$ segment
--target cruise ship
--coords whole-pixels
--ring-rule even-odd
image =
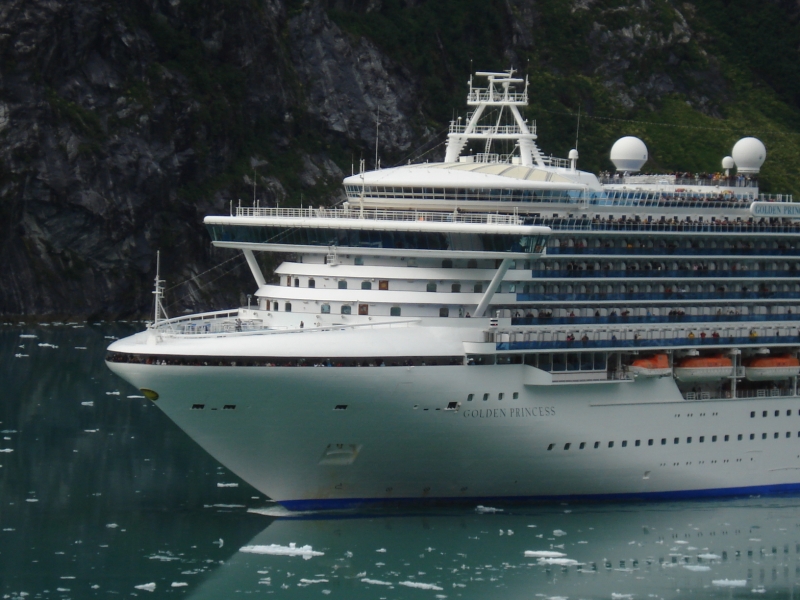
[[[108,348],[107,367],[137,388],[215,459],[269,497],[294,510],[382,503],[485,500],[650,499],[768,493],[800,489],[800,398],[798,394],[800,335],[800,207],[787,195],[760,194],[757,177],[767,153],[759,139],[743,137],[723,160],[720,174],[641,175],[649,153],[641,139],[624,136],[610,150],[617,173],[598,175],[579,170],[577,149],[566,160],[546,155],[537,147],[537,126],[520,112],[528,103],[528,81],[511,72],[479,72],[469,80],[468,114],[451,122],[444,161],[365,171],[363,165],[343,182],[347,200],[334,207],[280,208],[233,205],[229,214],[204,218],[214,246],[242,252],[255,280],[254,302],[245,307],[167,319],[160,310],[163,285],[157,275],[155,320],[143,332],[115,342]],[[255,253],[280,252],[286,257],[267,282]]]

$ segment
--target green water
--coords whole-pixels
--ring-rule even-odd
[[[137,331],[141,324],[0,325],[0,594],[4,598],[93,598],[113,596],[223,598],[254,595],[299,598],[526,598],[789,598],[800,597],[800,496],[753,497],[732,500],[652,504],[495,506],[497,512],[478,512],[475,507],[299,514],[288,514],[212,460],[135,390],[113,376],[103,365],[104,350],[111,339]],[[548,564],[525,552],[561,552],[564,564]],[[310,546],[298,556],[273,554],[293,549]]]

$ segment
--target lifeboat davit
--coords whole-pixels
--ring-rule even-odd
[[[677,379],[686,382],[707,382],[716,381],[723,378],[730,377],[733,373],[733,365],[731,359],[723,356],[712,356],[710,357],[690,357],[682,359],[675,368],[675,375]]]
[[[751,381],[759,381],[785,379],[796,376],[800,373],[800,360],[790,355],[785,356],[767,357],[757,357],[750,360],[747,364],[745,370],[745,378]]]
[[[669,360],[667,354],[657,354],[652,356],[641,358],[634,360],[628,370],[636,377],[662,377],[672,375],[672,370],[669,364]]]

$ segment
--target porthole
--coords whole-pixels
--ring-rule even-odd
[[[687,437],[686,442],[687,443],[691,443],[692,441],[692,437]]]
[[[547,450],[550,451],[554,448],[555,444],[551,444],[553,443],[549,444]]]
[[[667,444],[667,440],[666,438],[662,438],[661,441],[661,445],[665,445]]]
[[[571,446],[571,443],[566,443],[564,446],[564,450],[569,450]]]
[[[640,440],[636,440],[635,442],[635,446],[638,447],[640,446]]]
[[[699,443],[704,443],[704,438],[705,440],[704,436],[700,436],[699,439]]]
[[[499,393],[498,396],[498,400],[502,401],[504,398],[504,393]]]
[[[599,440],[594,443],[594,447],[595,449],[599,448],[600,444]],[[800,431],[799,434],[800,436]]]
[[[714,435],[712,437],[712,443],[717,441],[717,437],[718,436]]]
[[[517,399],[519,398],[519,394],[518,392],[514,392],[512,395],[512,399],[516,400]]]
[[[654,442],[654,440],[652,439],[648,439],[648,446],[652,446]]]
[[[779,410],[775,410],[774,412],[774,416],[777,417],[779,416],[780,412]]]
[[[614,442],[613,441],[609,441],[608,444],[608,448],[613,448],[614,444]]]
[[[471,402],[474,398],[474,394],[469,394],[467,398],[467,400]]]
[[[680,438],[676,437],[674,439],[674,444],[679,444],[679,439]]]
[[[586,442],[581,442],[579,446],[579,449],[585,449]],[[788,437],[788,434],[787,435]]]
[[[489,397],[489,395],[488,393],[484,393],[483,396],[483,401],[487,401]]]

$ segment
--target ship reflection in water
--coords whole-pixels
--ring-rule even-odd
[[[324,594],[332,597],[357,598],[724,598],[766,593],[771,597],[790,597],[799,579],[798,498],[756,498],[727,501],[636,505],[598,505],[505,507],[502,513],[476,510],[430,511],[406,517],[387,514],[309,517],[276,520],[232,556],[203,583],[191,598],[220,598],[233,591],[259,593],[273,592],[285,597],[306,598]]]
[[[475,505],[450,508],[295,514],[285,512],[216,463],[146,399],[114,377],[102,364],[107,337],[127,335],[134,326],[66,324],[46,327],[0,325],[0,379],[4,384],[0,415],[0,590],[2,598],[91,598],[118,595],[150,598],[179,596],[215,600],[251,595],[297,598],[395,599],[472,598],[720,598],[743,597],[792,597],[800,575],[800,497],[786,496],[675,503],[573,505],[495,505],[477,511]]]

